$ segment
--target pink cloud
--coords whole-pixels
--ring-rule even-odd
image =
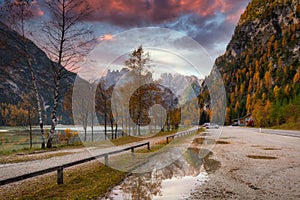
[[[124,26],[128,25],[132,25],[142,23],[162,23],[179,17],[186,14],[192,13],[197,14],[202,17],[213,16],[215,13],[220,12],[224,13],[226,15],[232,15],[231,12],[238,10],[245,6],[245,2],[247,2],[250,0],[142,0],[138,1],[134,0],[113,0],[109,1],[105,0],[86,0],[89,4],[95,11],[92,15],[87,18],[87,20],[96,21],[108,21],[115,24]]]
[[[251,0],[137,0],[86,0],[85,2],[91,7],[92,7],[94,11],[91,15],[87,16],[85,20],[90,21],[103,21],[121,26],[134,26],[165,23],[174,20],[184,15],[191,14],[196,14],[204,20],[211,17],[214,17],[216,13],[221,12],[226,16],[229,22],[236,21],[237,15],[242,12],[236,13],[235,11],[245,7],[246,3]],[[35,7],[35,16],[40,16],[45,15],[41,7],[44,7],[36,0],[34,0],[33,7]],[[82,9],[77,9],[73,12],[78,12]]]
[[[232,15],[228,15],[226,18],[226,21],[231,22],[229,23],[235,24],[239,21],[240,17],[245,10],[243,7],[241,10],[240,8],[237,12],[230,14]]]
[[[98,38],[97,40],[100,42],[107,40],[110,41],[114,40],[113,35],[111,34],[105,34],[105,35]]]

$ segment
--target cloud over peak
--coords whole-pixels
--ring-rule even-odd
[[[239,10],[245,6],[245,4],[249,0],[142,0],[138,1],[134,0],[113,0],[109,1],[105,0],[86,0],[95,11],[92,15],[87,18],[87,20],[94,21],[105,21],[120,26],[136,26],[165,23],[171,21],[183,15],[194,13],[204,18],[215,15],[216,13],[221,12],[227,15],[233,15],[235,11]]]

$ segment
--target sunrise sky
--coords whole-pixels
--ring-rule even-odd
[[[250,0],[86,0],[95,11],[85,20],[90,23],[95,31],[99,41],[112,39],[112,35],[119,33],[132,28],[153,26],[173,29],[188,35],[204,46],[213,59],[225,52],[224,51],[231,37],[241,14],[244,10]],[[42,20],[47,17],[47,11],[45,7],[39,5],[41,1],[35,0],[34,12],[38,20]]]
[[[199,43],[208,53],[213,61],[219,56],[225,52],[227,44],[230,40],[241,14],[242,14],[250,0],[85,0],[93,9],[93,13],[89,16],[85,18],[85,21],[94,31],[99,43],[106,41],[114,41],[115,36],[125,31],[131,30],[135,28],[154,27],[166,28],[177,31],[184,35],[190,37]],[[34,0],[31,10],[34,15],[33,20],[38,21],[46,21],[49,17],[49,12],[44,4],[45,0]],[[111,50],[113,55],[117,48]],[[106,54],[110,50],[106,49]],[[38,30],[35,34],[39,34]],[[158,53],[153,52],[154,55]],[[171,65],[176,64],[173,62]]]
[[[113,34],[135,27],[157,26],[176,30],[186,34],[194,39],[204,46],[213,58],[215,58],[224,52],[227,45],[232,35],[240,16],[248,4],[249,0],[142,0],[138,1],[134,0],[125,0],[119,1],[115,0],[111,1],[101,0],[88,0],[91,5],[95,8],[96,12],[87,20],[99,25],[98,33],[100,37],[109,38],[107,34]]]

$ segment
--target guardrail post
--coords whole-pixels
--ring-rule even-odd
[[[166,137],[166,143],[168,144],[169,143],[168,138],[170,137]]]
[[[134,147],[132,147],[131,150],[131,154],[134,155]]]
[[[104,159],[105,157],[105,165],[108,165],[108,154],[105,154]]]
[[[59,185],[63,184],[63,168],[61,165],[57,171],[57,184]]]
[[[147,145],[147,149],[150,150],[150,142],[148,142]]]

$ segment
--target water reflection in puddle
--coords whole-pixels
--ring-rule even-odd
[[[108,196],[101,199],[128,200],[141,200],[148,199],[146,200],[175,199],[187,199],[196,187],[208,180],[208,175],[206,171],[209,167],[205,166],[208,160],[211,153],[206,157],[202,159],[201,158],[202,151],[197,148],[189,148],[183,156],[175,162],[169,166],[159,170],[153,170],[152,172],[141,174],[134,174],[128,177],[119,185],[112,189],[112,190]]]

